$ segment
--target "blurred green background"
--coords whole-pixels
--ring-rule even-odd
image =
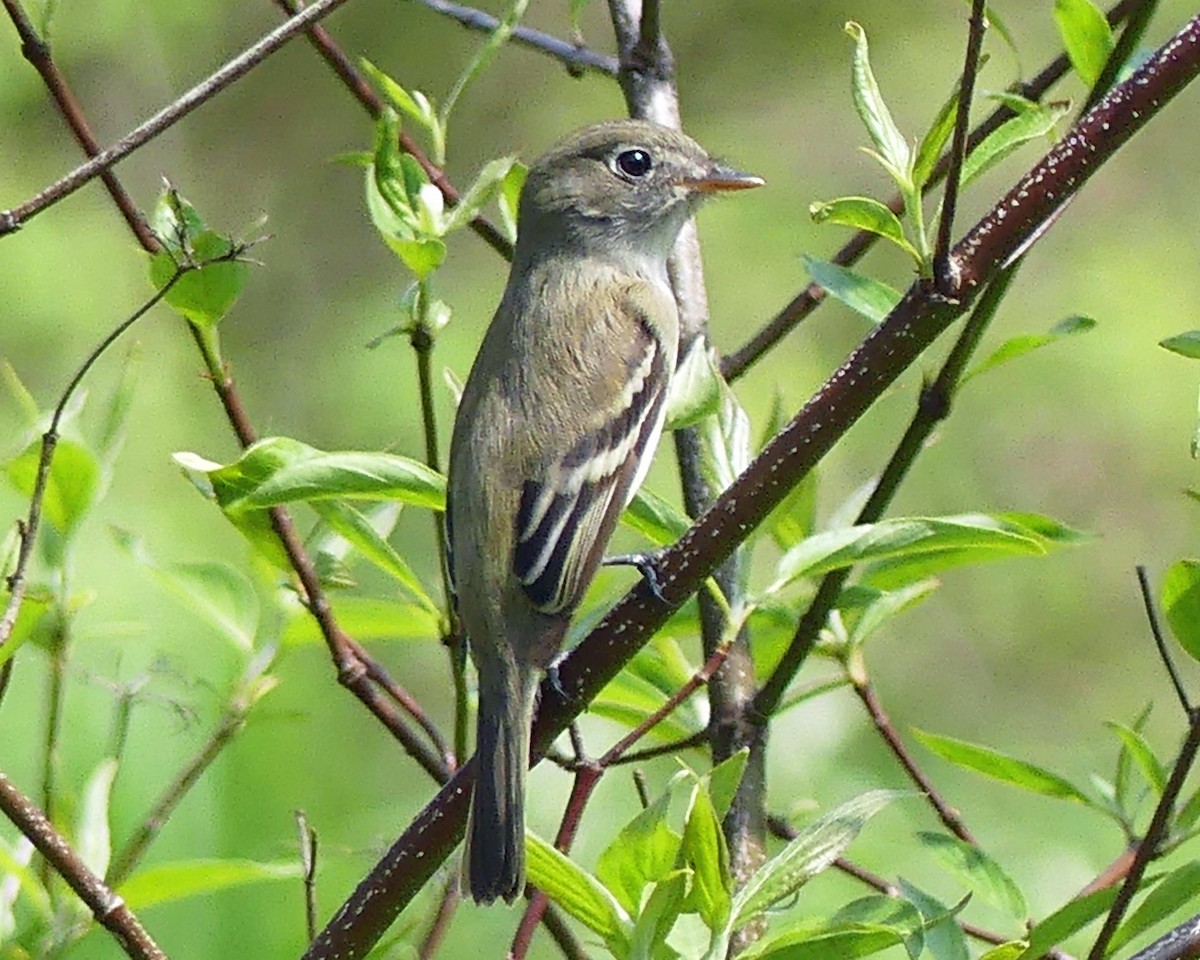
[[[1090,544],[1049,557],[952,572],[935,596],[899,621],[869,651],[874,679],[896,722],[991,744],[1085,782],[1090,769],[1108,769],[1117,745],[1102,721],[1129,721],[1147,701],[1159,702],[1148,735],[1160,752],[1172,753],[1181,725],[1146,627],[1132,568],[1144,562],[1155,579],[1171,561],[1195,552],[1196,506],[1180,495],[1196,476],[1188,448],[1196,418],[1197,369],[1156,342],[1193,326],[1200,304],[1195,157],[1200,138],[1195,92],[1189,90],[1103,170],[1034,252],[987,341],[1044,330],[1074,312],[1096,317],[1099,328],[972,382],[907,483],[895,513],[1038,510],[1097,535]],[[116,169],[138,204],[148,210],[167,175],[216,228],[247,236],[270,232],[244,297],[222,328],[224,350],[259,433],[289,435],[325,449],[380,448],[420,457],[414,358],[400,339],[368,352],[365,343],[397,322],[394,305],[408,281],[364,214],[361,174],[331,159],[370,144],[370,121],[304,41],[295,42]],[[888,193],[849,100],[847,18],[866,26],[878,77],[900,126],[920,136],[960,70],[967,7],[959,0],[820,2],[805,0],[664,3],[687,129],[713,151],[766,178],[769,187],[705,209],[701,221],[716,344],[731,351],[807,283],[800,255],[830,256],[849,233],[809,222],[808,203],[844,194]],[[122,838],[211,725],[240,659],[113,544],[111,526],[137,532],[160,560],[248,559],[243,541],[182,477],[170,454],[183,449],[229,461],[237,448],[181,321],[161,310],[134,330],[143,362],[128,437],[111,492],[87,523],[73,582],[95,598],[78,619],[61,764],[63,785],[76,792],[106,749],[115,705],[111,682],[150,674],[116,790],[114,831]],[[338,684],[322,646],[291,649],[276,672],[283,681],[184,803],[152,852],[151,861],[200,856],[293,857],[292,809],[303,808],[321,836],[320,907],[326,917],[434,789]],[[96,182],[0,241],[0,354],[47,407],[92,345],[148,295],[145,259]],[[103,144],[114,140],[280,22],[272,4],[95,2],[57,5],[53,49]],[[597,75],[574,80],[545,56],[510,47],[466,96],[450,124],[449,173],[459,183],[501,152],[529,159],[573,126],[623,113],[617,85]],[[1117,830],[1068,806],[990,785],[929,758],[928,767],[983,843],[1029,891],[1035,916],[1060,904],[1120,852]],[[771,808],[784,812],[831,805],[869,787],[902,782],[850,695],[836,694],[788,715],[772,731]],[[146,924],[174,959],[299,956],[304,934],[300,884],[261,885],[145,912]],[[356,0],[325,22],[340,44],[410,86],[442,96],[482,38],[410,2]],[[8,25],[0,28],[0,208],[14,206],[78,163],[78,152]],[[777,394],[794,411],[867,331],[863,320],[830,303],[736,385],[758,429]],[[458,233],[436,284],[456,315],[440,341],[435,362],[463,376],[504,282],[505,264],[472,234]],[[913,409],[921,377],[937,368],[931,355],[884,398],[821,467],[821,508],[829,512],[879,468]],[[0,713],[4,732],[0,768],[29,791],[37,786],[45,688],[44,656],[26,649]],[[993,91],[1040,69],[1059,49],[1050,0],[1010,0],[995,7],[1020,44],[1020,61],[993,35],[980,88]],[[933,829],[927,810],[914,801],[884,813],[855,850],[864,864],[892,878],[901,872],[953,901],[956,888],[906,842],[913,829]],[[441,648],[398,641],[372,651],[445,722],[450,684]],[[590,812],[579,856],[589,863],[637,803],[626,777],[609,776]],[[458,957],[472,944],[506,942],[515,913],[462,908],[443,956]],[[1035,145],[987,176],[964,200],[964,228],[1041,152]],[[532,826],[550,836],[569,783],[561,772],[538,770]],[[411,512],[396,540],[427,578],[435,572],[428,517]],[[0,457],[28,442],[16,404],[0,398]],[[1156,47],[1195,11],[1180,0],[1168,0],[1145,40]],[[903,288],[910,266],[899,253],[877,250],[863,269]],[[566,36],[567,0],[537,0],[526,22]],[[799,911],[850,896],[850,882],[826,877],[800,899]],[[593,3],[585,18],[587,42],[611,50],[603,4]],[[103,397],[119,370],[119,350],[101,363],[86,387]],[[118,957],[107,937],[92,933],[70,956]],[[25,512],[21,498],[0,487],[0,516],[7,527]],[[674,467],[660,456],[651,487],[674,498]],[[1081,98],[1079,82],[1068,79],[1054,95]],[[450,423],[451,395],[440,392],[440,416]]]

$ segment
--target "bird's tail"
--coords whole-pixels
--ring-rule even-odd
[[[523,676],[520,668],[498,669],[495,664],[491,670],[480,670],[476,747],[476,783],[471,808],[464,865],[466,885],[472,899],[483,904],[501,898],[510,903],[523,892],[525,881],[525,783],[528,770],[530,730],[536,690],[536,679]]]

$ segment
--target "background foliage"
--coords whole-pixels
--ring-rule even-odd
[[[1043,331],[1072,313],[1095,317],[1098,329],[972,382],[902,493],[894,514],[1016,509],[1043,512],[1097,535],[1084,548],[950,573],[934,597],[895,623],[870,653],[874,679],[899,723],[987,743],[1085,781],[1116,749],[1103,720],[1130,721],[1149,700],[1161,701],[1147,736],[1169,754],[1179,729],[1148,636],[1132,570],[1141,561],[1154,577],[1194,545],[1195,509],[1180,493],[1194,481],[1195,368],[1156,343],[1193,325],[1200,294],[1195,254],[1195,100],[1186,96],[1111,162],[1036,250],[989,337]],[[250,235],[262,215],[272,237],[222,337],[246,402],[262,433],[294,436],[323,449],[380,448],[421,456],[414,367],[401,339],[367,352],[363,344],[392,326],[405,279],[366,218],[360,173],[331,159],[370,144],[371,124],[302,41],[295,43],[118,169],[139,205],[149,209],[165,172],[214,223]],[[876,72],[902,129],[922,130],[960,69],[966,7],[957,0],[846,3],[700,0],[665,6],[666,30],[677,60],[686,128],[707,146],[768,180],[768,188],[706,210],[701,221],[716,344],[728,351],[807,282],[801,254],[829,255],[845,234],[809,222],[811,200],[888,189],[875,165],[856,150],[866,140],[849,104],[847,18],[866,26]],[[114,832],[122,835],[213,720],[240,661],[227,644],[169,595],[114,541],[113,527],[136,534],[160,561],[247,560],[244,542],[182,479],[171,454],[182,449],[229,461],[235,446],[180,323],[165,313],[139,328],[138,387],[111,491],[83,529],[72,585],[92,598],[78,620],[61,765],[63,785],[79,792],[111,736],[116,684],[150,678],[136,701],[128,760],[116,783]],[[321,904],[328,911],[432,791],[371,718],[336,686],[324,647],[311,641],[289,648],[277,672],[283,682],[179,810],[151,857],[244,856],[276,861],[293,855],[292,809],[303,808],[322,836]],[[0,244],[0,353],[45,407],[92,345],[147,294],[145,261],[95,184]],[[139,4],[97,0],[85,11],[57,6],[53,50],[106,144],[279,21],[272,5]],[[510,47],[462,101],[452,122],[448,171],[460,183],[496,154],[534,155],[573,126],[624,112],[617,85],[596,76],[575,80],[539,54]],[[1065,805],[1001,789],[928,759],[945,792],[1029,894],[1036,914],[1091,878],[1120,851],[1117,831]],[[828,807],[860,791],[901,780],[849,695],[834,694],[788,715],[774,727],[769,777],[776,810]],[[145,918],[172,957],[295,956],[304,938],[299,884],[276,882],[147,912]],[[411,86],[444,92],[481,39],[413,3],[356,3],[327,21],[340,43]],[[0,48],[0,205],[22,199],[77,162],[77,151],[10,35]],[[736,386],[756,426],[778,397],[794,411],[865,332],[864,321],[831,303]],[[504,281],[505,264],[472,235],[458,233],[436,284],[456,312],[435,359],[463,377]],[[820,506],[828,512],[872,474],[915,404],[914,370],[822,465]],[[21,665],[3,706],[3,769],[19,784],[36,782],[45,672],[35,658]],[[885,875],[904,874],[954,899],[932,861],[896,862],[903,839],[931,823],[920,804],[897,804],[874,823],[855,854]],[[426,701],[449,720],[449,681],[441,648],[394,637],[372,647],[413,689],[448,692]],[[1058,52],[1050,2],[1009,2],[1000,8],[1028,71]],[[637,806],[627,779],[607,779],[578,852],[586,863]],[[463,910],[446,956],[512,926],[504,912]],[[1042,150],[1037,144],[986,177],[964,200],[963,225]],[[401,521],[400,543],[430,583],[436,568],[427,519],[415,511]],[[551,835],[567,780],[539,768],[532,826]],[[1019,68],[994,36],[980,87],[1000,90]],[[900,252],[877,250],[863,269],[904,287],[910,266]],[[0,401],[0,456],[14,454],[25,429],[15,402]],[[567,4],[533,3],[526,22],[566,35]],[[1193,11],[1167,0],[1145,41],[1153,47]],[[804,907],[847,898],[850,881],[826,876],[805,893]],[[112,388],[120,370],[114,354],[86,385],[95,398]],[[668,457],[659,458],[649,485],[674,499],[676,483]],[[602,8],[584,18],[589,44],[611,46]],[[118,956],[104,935],[92,934],[73,956]],[[2,487],[0,517],[22,515],[22,498]],[[440,415],[450,422],[451,394],[439,392]],[[649,769],[661,780],[674,769],[667,760]],[[1074,79],[1062,95],[1083,96]]]

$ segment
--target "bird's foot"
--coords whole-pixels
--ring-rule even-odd
[[[654,596],[663,603],[667,603],[656,567],[661,551],[640,553],[622,554],[605,557],[602,561],[603,565],[614,566],[624,565],[635,567],[639,572]]]

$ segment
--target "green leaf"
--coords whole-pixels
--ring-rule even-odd
[[[360,642],[377,641],[438,641],[441,636],[441,619],[422,604],[387,599],[348,595],[337,593],[330,598],[339,627]],[[281,641],[286,645],[297,645],[322,642],[323,636],[314,618],[305,611],[298,610],[297,615],[284,630]]]
[[[1013,940],[996,946],[982,954],[979,960],[1016,960],[1024,954],[1028,947],[1028,941],[1022,940]]]
[[[1109,721],[1105,724],[1119,737],[1123,746],[1157,795],[1161,796],[1167,780],[1167,770],[1154,754],[1147,741],[1138,731],[1120,723]]]
[[[1007,521],[1003,515],[991,516],[978,514],[935,518],[903,518],[830,530],[808,538],[784,554],[777,565],[776,580],[768,589],[768,593],[777,592],[799,579],[819,576],[829,571],[864,562],[968,551],[975,561],[1015,555],[1045,555],[1047,547],[1032,531]]]
[[[1012,919],[1022,922],[1028,917],[1028,906],[1020,889],[997,862],[981,849],[946,834],[920,831],[916,836],[920,842],[946,870],[958,879],[965,887],[1008,914]]]
[[[364,557],[393,579],[434,616],[440,615],[440,609],[436,602],[429,596],[420,580],[410,566],[399,553],[374,527],[364,514],[348,504],[335,501],[315,501],[312,506],[329,527],[343,537]]]
[[[855,107],[867,129],[881,161],[903,191],[912,192],[911,165],[912,161],[910,147],[896,125],[885,103],[871,68],[866,33],[858,23],[851,21],[845,25],[845,32],[856,42],[852,62],[852,91]]]
[[[424,280],[444,262],[448,249],[444,241],[436,237],[428,237],[416,239],[405,239],[385,236],[385,243],[393,250],[408,269],[420,280]]]
[[[1090,0],[1055,0],[1054,15],[1067,53],[1074,70],[1088,88],[1093,87],[1101,74],[1113,49],[1114,43],[1111,29],[1103,12]]]
[[[553,847],[531,833],[526,832],[527,871],[529,882],[542,891],[562,909],[604,940],[613,954],[625,956],[633,932],[633,925],[629,916],[609,891],[593,877]]]
[[[104,412],[104,419],[98,441],[99,458],[104,465],[106,472],[110,472],[123,444],[129,413],[131,408],[141,354],[140,346],[136,345],[129,349],[122,365],[120,378],[110,397]]]
[[[482,208],[501,193],[516,160],[512,157],[502,157],[488,162],[461,196],[460,200],[447,217],[444,224],[444,232],[448,233],[466,225],[481,213]]]
[[[811,534],[816,524],[818,474],[817,470],[810,470],[769,515],[764,523],[764,528],[781,550],[786,551]]]
[[[1172,352],[1190,359],[1200,359],[1200,331],[1193,330],[1161,340],[1158,345]]]
[[[1110,956],[1121,950],[1135,938],[1165,920],[1182,907],[1195,903],[1197,892],[1200,888],[1200,861],[1191,861],[1175,869],[1159,881],[1137,908],[1118,928],[1107,947],[1106,956]]]
[[[1200,660],[1200,561],[1184,559],[1175,562],[1167,570],[1160,589],[1160,599],[1167,621],[1180,645],[1193,659]]]
[[[1018,336],[1005,341],[1001,346],[967,372],[960,380],[960,386],[972,378],[1019,357],[1073,335],[1088,332],[1096,326],[1094,318],[1078,315],[1067,318],[1054,326],[1048,334]]]
[[[1095,806],[1085,794],[1064,778],[1042,768],[1001,753],[990,748],[914,729],[916,738],[932,752],[957,766],[977,772],[1025,790],[1045,796],[1074,801],[1090,806]]]
[[[103,877],[107,871],[111,854],[111,838],[109,820],[112,787],[118,770],[118,761],[111,757],[100,761],[85,786],[83,792],[76,839],[78,853],[82,861],[96,876]]]
[[[690,876],[686,870],[676,870],[658,881],[642,909],[638,912],[628,956],[632,960],[642,960],[642,958],[675,957],[675,953],[664,946],[667,937],[677,922],[687,893]]]
[[[0,360],[0,371],[10,394],[21,413],[26,426],[32,429],[36,427],[41,416],[41,412],[35,399],[18,375],[14,367],[6,360]]]
[[[1028,936],[1029,945],[1019,960],[1034,960],[1042,957],[1051,949],[1078,932],[1110,908],[1118,892],[1117,887],[1108,887],[1070,901],[1035,925]]]
[[[919,146],[914,164],[912,177],[915,190],[921,190],[929,180],[938,161],[955,127],[960,96],[961,79],[939,110]]]
[[[842,591],[836,606],[849,626],[847,641],[853,649],[861,647],[870,636],[901,613],[928,597],[939,585],[935,579],[926,579],[897,589],[884,591],[861,585],[855,585]]]
[[[666,818],[671,795],[669,790],[663,792],[654,802],[625,825],[597,860],[596,877],[631,915],[636,914],[646,885],[664,880],[674,870],[682,839],[679,833],[671,829]]]
[[[55,446],[42,502],[42,517],[67,538],[72,535],[98,496],[101,478],[100,464],[91,451],[81,444],[61,437]],[[5,466],[6,474],[13,486],[25,497],[32,497],[43,443],[38,439]]]
[[[769,940],[753,953],[753,960],[849,960],[874,954],[903,943],[903,934],[896,930],[886,928],[866,927],[814,934],[787,931]]]
[[[919,262],[919,254],[905,236],[901,222],[888,206],[870,197],[847,196],[823,202],[817,201],[810,204],[809,213],[815,224],[834,223],[875,234],[891,241]]]
[[[681,852],[684,862],[692,871],[692,882],[686,902],[691,909],[698,913],[710,930],[719,931],[724,929],[729,919],[731,907],[731,884],[728,850],[718,817],[707,792],[698,783],[693,790],[691,804],[685,824]]]
[[[635,495],[622,515],[622,522],[642,534],[653,543],[659,546],[664,546],[677,540],[690,526],[690,522],[684,513],[672,504],[643,486]]]
[[[229,258],[235,247],[230,239],[211,231],[205,231],[192,239],[191,261],[205,265],[189,270],[176,281],[163,299],[177,313],[199,328],[211,331],[224,318],[240,296],[249,277],[249,266],[244,262]],[[176,263],[169,252],[161,251],[150,256],[150,278],[156,289],[161,290],[177,272]]]
[[[257,634],[260,612],[259,598],[252,584],[242,573],[230,565],[219,561],[203,561],[172,563],[161,563],[151,555],[140,538],[127,531],[114,528],[113,533],[118,544],[137,562],[149,571],[159,585],[240,649],[251,650]]]
[[[909,585],[958,566],[1003,558],[1004,554],[988,547],[982,550],[969,546],[936,552],[896,556],[875,562],[865,571],[863,579],[868,585],[888,589]],[[1088,535],[1044,516],[1025,513],[1010,512],[991,515],[990,519],[1003,529],[1020,536],[1028,537],[1039,545],[1041,554],[1048,554],[1052,549],[1080,544],[1089,540]],[[1035,556],[1039,551],[1031,551]]]
[[[990,134],[970,152],[964,163],[961,180],[963,188],[1025,143],[1047,136],[1053,131],[1058,120],[1067,114],[1070,103],[1061,102],[1045,104],[1011,118]]]
[[[830,294],[873,323],[881,323],[891,312],[901,300],[903,294],[887,284],[834,263],[805,255],[804,261],[811,278]]]
[[[970,952],[962,929],[955,920],[956,915],[968,902],[967,896],[952,909],[948,909],[944,904],[914,884],[900,876],[898,883],[902,895],[919,910],[925,921],[925,945],[933,960],[970,960]]]
[[[711,770],[706,778],[708,785],[708,792],[718,819],[723,820],[729,812],[741,783],[749,758],[749,747],[743,747]]]
[[[707,345],[704,337],[696,337],[692,346],[680,360],[676,370],[671,379],[667,403],[666,424],[668,430],[676,430],[693,424],[718,412],[726,385],[720,373],[715,354]]]
[[[517,235],[519,199],[529,168],[519,161],[514,161],[502,183],[497,200],[500,214],[502,231],[510,243],[515,243]]]
[[[410,92],[364,57],[360,62],[363,69],[388,102],[395,108],[415,122],[427,132],[431,131],[437,124],[436,114],[428,98],[419,91]]]
[[[436,510],[444,509],[445,479],[416,460],[389,454],[351,451],[327,453],[290,438],[276,437],[261,440],[250,447],[234,462],[224,466],[205,461],[192,454],[176,454],[176,460],[189,469],[202,469],[212,483],[214,493],[223,510],[232,514],[291,502],[336,499],[394,500]]]
[[[175,861],[144,868],[134,873],[117,891],[131,909],[137,911],[152,906],[211,894],[246,884],[267,881],[290,880],[302,876],[299,862],[270,863],[239,859],[223,860],[206,860]]]
[[[787,898],[840,856],[872,817],[895,799],[909,795],[899,791],[876,790],[862,794],[800,829],[796,837],[781,852],[761,866],[735,895],[733,902],[733,927],[740,928],[768,910],[772,905]]]

